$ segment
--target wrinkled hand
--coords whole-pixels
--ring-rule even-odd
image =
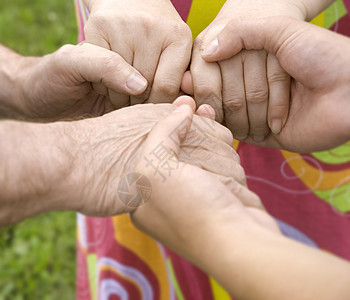
[[[82,201],[78,210],[83,213],[89,215],[108,216],[134,210],[136,208],[127,205],[118,197],[118,185],[124,176],[135,172],[137,162],[143,158],[145,140],[155,124],[170,114],[177,107],[172,104],[144,104],[121,109],[98,118],[82,120],[66,124],[67,129],[65,131],[71,138],[71,145],[76,145],[68,151],[74,159],[71,175],[67,180],[73,183],[72,193],[76,201]],[[240,184],[245,185],[245,177],[243,169],[239,164],[239,157],[232,148],[232,136],[228,129],[213,121],[198,116],[194,116],[191,129],[181,146],[179,157],[180,161],[195,165],[214,174],[221,182],[226,182],[230,178],[235,178]],[[148,162],[158,180],[163,181],[173,176],[172,172],[178,169],[177,163],[173,161],[170,165],[163,160],[170,155],[159,138],[156,143],[148,146],[152,160]],[[182,130],[183,125],[179,124],[178,130]]]
[[[157,103],[174,101],[179,92],[182,77],[190,61],[192,42],[192,36],[189,28],[177,13],[170,0],[150,0],[146,1],[136,0],[98,0],[94,1],[84,0],[91,13],[84,30],[86,41],[112,50],[121,55],[129,64],[134,66],[148,80],[148,87],[145,92],[138,96],[126,96],[111,90],[108,93],[113,104],[117,108],[146,102]]]
[[[288,115],[290,86],[290,78],[280,66],[275,56],[263,50],[244,50],[229,59],[218,62],[218,64],[205,62],[201,56],[202,51],[225,26],[232,20],[245,16],[253,20],[263,16],[282,15],[291,16],[303,19],[301,11],[292,1],[271,1],[267,5],[266,1],[254,0],[244,1],[228,0],[215,19],[195,40],[191,65],[191,73],[193,80],[194,98],[198,104],[207,103],[216,108],[218,122],[224,121],[236,139],[243,140],[250,136],[257,141],[262,141],[269,132],[279,133],[286,121]],[[185,87],[191,84],[185,83]]]
[[[150,181],[152,190],[151,198],[143,205],[137,208],[131,215],[133,222],[141,229],[180,254],[193,261],[199,260],[205,249],[199,249],[199,240],[205,240],[207,244],[211,239],[210,233],[227,220],[236,220],[237,224],[242,223],[256,222],[261,226],[278,233],[278,228],[275,222],[264,210],[259,198],[231,176],[225,183],[221,182],[212,174],[191,164],[181,161],[181,147],[190,132],[192,118],[193,113],[189,107],[184,105],[156,124],[146,139],[140,158],[150,158],[154,145],[162,142],[169,152],[173,154],[172,160],[177,160],[179,165],[172,175],[164,181],[159,180],[154,171],[143,159],[138,160],[136,171],[141,174]],[[231,152],[231,159],[235,160],[235,155]]]
[[[135,90],[133,83],[136,78],[142,78],[138,71],[125,62],[118,54],[100,47],[85,43],[77,46],[66,45],[52,54],[37,58],[23,57],[20,62],[21,71],[17,78],[17,91],[15,102],[20,103],[18,109],[20,115],[27,119],[41,121],[52,121],[67,118],[75,118],[85,116],[98,116],[114,110],[107,93],[107,89],[120,93],[136,95],[143,92],[146,87],[146,80],[143,89]]]
[[[225,60],[237,54],[243,49],[264,49],[274,54],[285,71],[292,75],[291,90],[291,105],[288,119],[284,128],[279,135],[271,134],[260,145],[287,149],[291,151],[302,152],[320,151],[332,148],[350,140],[350,103],[349,99],[350,91],[350,39],[310,24],[289,18],[271,17],[253,21],[245,19],[233,21],[218,35],[217,41],[213,43],[219,45],[214,52],[203,57],[208,61]],[[246,141],[254,144],[254,140],[250,139]]]

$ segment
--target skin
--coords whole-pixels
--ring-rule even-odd
[[[137,165],[136,170],[148,178],[152,187],[152,194],[150,199],[130,215],[137,227],[180,254],[214,277],[235,299],[287,300],[298,299],[304,300],[321,299],[348,299],[350,292],[350,263],[325,252],[314,249],[286,238],[281,235],[274,220],[259,206],[251,206],[251,200],[259,204],[258,197],[243,186],[232,180],[224,184],[211,174],[191,165],[179,161],[179,168],[164,182],[159,181],[152,170],[141,160]],[[165,146],[176,156],[180,154],[180,145],[186,137],[186,131],[176,131],[177,139],[168,139],[170,133],[186,120],[188,130],[193,112],[189,107],[181,107],[160,122],[153,128],[146,141],[142,157],[147,157],[154,144],[163,141]]]
[[[263,146],[280,148],[297,152],[310,152],[331,149],[350,140],[350,104],[349,100],[350,90],[350,39],[322,28],[292,19],[279,17],[272,17],[251,21],[244,18],[230,22],[217,37],[217,41],[213,40],[214,52],[202,52],[202,57],[208,61],[218,61],[227,59],[234,56],[243,49],[250,50],[265,50],[275,55],[283,69],[293,78],[291,82],[291,100],[289,116],[284,128],[280,134],[270,134],[262,143],[257,143],[252,139],[247,139],[247,142]]]
[[[257,142],[262,142],[271,130],[274,134],[278,134],[286,123],[289,107],[290,77],[283,69],[274,55],[262,49],[248,51],[244,49],[236,55],[216,63],[209,63],[202,59],[201,55],[202,51],[229,22],[241,17],[249,17],[253,21],[262,17],[275,16],[287,16],[302,20],[311,19],[328,6],[332,1],[328,0],[318,1],[303,1],[291,0],[287,1],[239,0],[228,0],[212,23],[195,39],[191,63],[191,69],[192,81],[183,83],[182,90],[194,96],[198,104],[206,103],[212,105],[215,109],[218,122],[224,121],[237,140],[244,140],[249,136]],[[185,79],[190,76],[186,75]]]
[[[192,36],[189,28],[176,11],[170,0],[150,0],[146,1],[136,0],[84,0],[91,14],[84,29],[86,41],[114,51],[122,56],[128,63],[136,68],[148,80],[148,87],[141,95],[128,97],[109,90],[108,94],[113,104],[117,108],[147,102],[153,103],[166,102],[172,102],[178,97],[182,77],[190,61],[192,42]]]

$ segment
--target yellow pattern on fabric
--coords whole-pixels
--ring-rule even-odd
[[[213,295],[214,297],[214,299],[221,300],[231,300],[231,299],[230,295],[226,292],[224,288],[216,282],[214,278],[210,277],[209,277]]]
[[[304,160],[301,154],[294,153],[286,151],[281,151],[286,161],[296,175],[301,174],[303,175],[299,178],[309,189],[314,190],[326,190],[331,189],[338,185],[340,180],[350,175],[350,169],[330,171],[326,171],[319,168],[311,162],[310,163]]]
[[[97,299],[97,281],[96,283],[97,277],[96,271],[97,261],[97,255],[95,254],[88,254],[87,257],[87,261],[89,280],[90,290],[92,299],[95,300]]]
[[[157,242],[134,227],[128,215],[124,214],[125,215],[116,216],[112,218],[116,240],[122,245],[137,255],[152,271],[157,278],[160,290],[160,300],[166,300],[170,299],[169,279],[167,270],[163,256]]]
[[[223,0],[193,0],[191,8],[187,19],[187,23],[192,31],[193,41],[197,36],[201,31],[202,31],[211,23],[218,13],[223,5],[227,1]]]

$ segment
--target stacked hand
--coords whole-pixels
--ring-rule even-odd
[[[67,118],[76,118],[84,116],[99,116],[114,109],[108,96],[107,89],[120,93],[135,95],[142,93],[146,87],[146,81],[142,88],[134,89],[134,81],[142,77],[138,71],[132,67],[118,54],[88,43],[75,46],[66,45],[52,54],[41,57],[22,57],[16,63],[18,71],[15,84],[13,100],[16,105],[15,109],[19,115],[26,119],[41,121],[52,121]]]
[[[153,0],[149,1],[131,0],[84,0],[91,13],[84,30],[86,41],[114,51],[121,55],[129,64],[133,66],[147,79],[148,87],[141,95],[129,97],[112,90],[108,91],[109,98],[116,108],[147,102],[156,103],[174,101],[178,95],[183,75],[190,61],[192,41],[191,31],[176,11],[170,0]],[[134,84],[140,83],[140,90],[143,83],[141,79]]]
[[[350,93],[350,75],[349,71],[350,59],[350,39],[316,26],[285,17],[270,17],[257,20],[242,19],[233,21],[221,32],[213,43],[214,49],[210,52],[204,52],[203,57],[208,61],[224,60],[233,57],[243,49],[250,50],[254,49],[259,50],[263,49],[275,55],[284,70],[292,76],[290,110],[288,119],[281,133],[277,135],[271,134],[258,145],[281,148],[297,152],[306,152],[326,150],[347,142],[350,138],[350,102],[348,101]],[[255,143],[250,137],[246,142]]]

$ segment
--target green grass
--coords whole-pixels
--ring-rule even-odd
[[[0,229],[0,300],[39,299],[74,299],[75,265],[75,212],[58,212],[39,216],[26,220],[19,224],[5,228]],[[0,42],[24,55],[43,55],[54,51],[64,44],[69,43],[76,43],[77,35],[73,0],[0,0]]]

